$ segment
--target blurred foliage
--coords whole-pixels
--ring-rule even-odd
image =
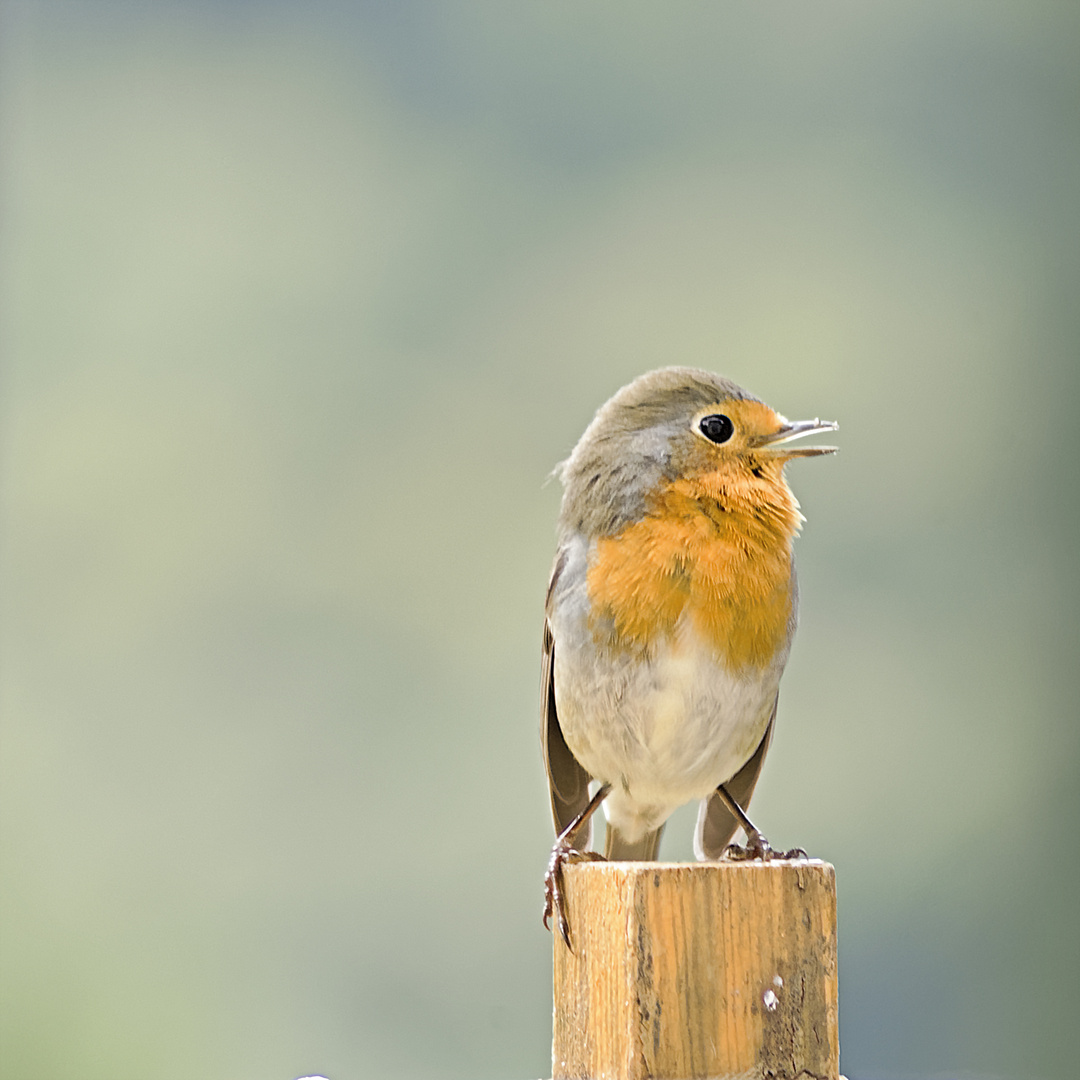
[[[1070,1025],[1080,1006],[1075,835],[1080,822],[1076,411],[1079,400],[1080,18],[1075,5],[972,3],[750,5],[314,3],[9,2],[3,12],[2,798],[2,1076],[25,1080],[228,1077],[527,1077],[549,1073],[550,938],[539,925],[540,880],[551,838],[536,735],[539,623],[559,490],[543,481],[608,394],[644,369],[673,362],[705,366],[734,377],[787,415],[838,418],[840,456],[790,470],[809,521],[799,545],[804,613],[755,814],[772,837],[836,862],[841,893],[841,1031],[848,1076],[1064,1077],[1072,1072]],[[668,829],[665,857],[690,857],[691,810]]]

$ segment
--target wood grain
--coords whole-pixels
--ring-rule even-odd
[[[833,866],[816,860],[674,864],[636,863],[581,863],[566,867],[565,880],[574,953],[555,934],[553,1073],[555,1080],[627,1080],[696,1078],[754,1080],[833,1080],[839,1076],[835,876]]]

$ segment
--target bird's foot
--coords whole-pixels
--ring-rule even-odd
[[[745,847],[735,844],[731,844],[724,850],[723,859],[735,861],[748,861],[752,860],[763,861],[804,859],[808,858],[807,854],[802,848],[794,848],[784,852],[780,852],[773,849],[764,835],[757,829],[747,831],[747,842]]]
[[[543,917],[544,926],[551,930],[550,919],[554,917],[560,933],[568,949],[572,950],[566,907],[566,900],[563,884],[563,867],[569,863],[588,861],[604,861],[603,856],[591,851],[581,852],[573,847],[568,836],[563,836],[554,843],[545,876],[545,905]]]

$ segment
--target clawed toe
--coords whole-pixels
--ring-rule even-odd
[[[568,949],[572,952],[569,924],[567,919],[566,900],[563,885],[563,867],[570,863],[586,861],[604,861],[602,856],[594,852],[581,852],[571,846],[568,838],[564,837],[558,840],[552,850],[545,876],[545,904],[543,918],[544,926],[551,930],[550,921],[553,915],[560,934]]]
[[[731,844],[726,848],[722,857],[727,860],[738,861],[778,861],[804,859],[808,858],[807,852],[800,848],[794,848],[784,852],[780,852],[773,849],[764,835],[756,829],[748,833],[746,847],[735,844]]]

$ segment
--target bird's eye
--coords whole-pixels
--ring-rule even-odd
[[[713,414],[703,417],[699,423],[700,432],[713,443],[720,444],[729,440],[734,432],[734,426],[730,418],[723,414]]]

